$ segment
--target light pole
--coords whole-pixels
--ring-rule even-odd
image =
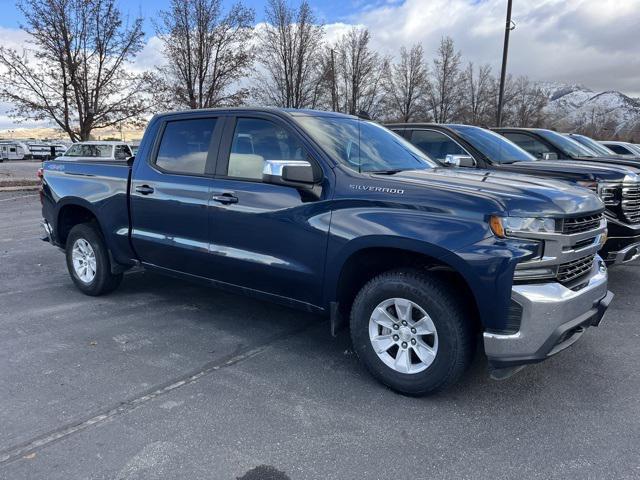
[[[507,14],[505,27],[505,31],[502,63],[499,93],[498,109],[497,116],[497,125],[498,127],[502,126],[502,114],[504,98],[504,92],[506,73],[507,62],[509,41],[510,31],[514,29],[516,25],[511,21],[512,4],[512,0],[508,0],[507,7]]]

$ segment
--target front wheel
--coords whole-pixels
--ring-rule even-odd
[[[77,288],[87,295],[97,296],[111,292],[118,287],[124,275],[111,273],[111,266],[108,251],[101,234],[94,224],[88,223],[74,226],[69,233],[66,244],[66,260],[69,273]]]
[[[473,334],[470,321],[466,318],[459,299],[455,299],[435,276],[412,270],[399,270],[382,274],[369,281],[357,295],[352,308],[350,323],[352,342],[357,355],[374,377],[394,390],[405,394],[418,396],[437,392],[456,382],[469,365],[473,356]]]

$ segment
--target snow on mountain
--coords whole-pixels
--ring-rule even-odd
[[[640,99],[632,98],[617,91],[596,92],[582,85],[576,84],[572,85],[549,82],[542,82],[538,84],[549,100],[546,108],[547,113],[557,119],[558,122],[576,123],[594,121],[599,123],[606,122],[615,125],[615,133],[630,129],[640,122]]]

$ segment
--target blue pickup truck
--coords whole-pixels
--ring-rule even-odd
[[[541,361],[573,344],[589,326],[598,326],[613,296],[607,289],[607,269],[597,253],[607,237],[604,204],[594,193],[565,183],[505,172],[445,169],[396,134],[372,122],[335,113],[271,109],[227,109],[157,114],[150,122],[135,157],[127,162],[56,160],[45,162],[41,195],[46,239],[65,251],[68,270],[75,285],[87,295],[102,295],[117,288],[126,270],[138,266],[328,315],[333,330],[348,321],[354,350],[371,373],[387,386],[405,394],[424,395],[454,383],[469,365],[480,337],[494,378],[507,376],[527,364]]]

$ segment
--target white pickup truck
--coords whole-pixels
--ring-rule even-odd
[[[85,141],[76,143],[69,148],[60,159],[63,160],[83,160],[118,161],[126,161],[129,157],[133,156],[130,146],[126,142],[110,141]]]

